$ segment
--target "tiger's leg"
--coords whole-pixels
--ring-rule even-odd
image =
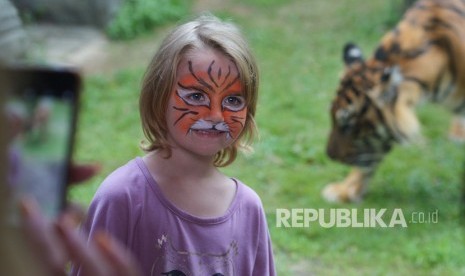
[[[366,187],[375,169],[363,169],[354,167],[346,178],[342,182],[329,184],[322,190],[322,195],[327,201],[332,202],[356,202],[361,201],[366,190]]]
[[[452,120],[449,132],[449,139],[450,139],[457,142],[464,143],[465,143],[465,115],[454,115],[453,119]]]

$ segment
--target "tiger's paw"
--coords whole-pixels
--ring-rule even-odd
[[[453,120],[452,120],[449,132],[449,139],[456,142],[461,143],[465,143],[465,117],[455,116],[454,116]]]
[[[345,183],[333,183],[328,185],[322,190],[322,195],[325,200],[329,202],[337,203],[360,202],[363,197],[363,193],[358,185],[348,185]]]

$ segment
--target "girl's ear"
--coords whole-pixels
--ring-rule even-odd
[[[355,63],[363,63],[364,61],[361,49],[356,45],[354,43],[348,42],[350,43],[346,43],[343,49],[343,60],[346,66],[350,66],[354,64]]]

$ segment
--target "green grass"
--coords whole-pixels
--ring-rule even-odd
[[[357,42],[369,56],[393,17],[391,2],[354,0],[342,1],[266,1],[262,0],[227,2],[228,8],[214,12],[224,18],[231,18],[240,25],[250,42],[259,62],[261,73],[260,97],[257,118],[261,138],[254,144],[255,154],[242,156],[232,165],[224,169],[227,174],[237,177],[255,189],[262,198],[269,221],[279,274],[326,275],[465,275],[464,226],[459,221],[460,177],[463,173],[464,147],[447,140],[447,128],[450,115],[441,108],[429,105],[419,108],[418,112],[423,125],[425,140],[422,144],[396,147],[383,163],[370,185],[368,195],[362,203],[342,205],[326,203],[320,195],[321,189],[328,183],[341,180],[348,171],[348,167],[332,162],[325,154],[325,146],[330,126],[328,108],[335,92],[342,67],[341,54],[344,43],[348,41]],[[101,181],[108,173],[137,155],[143,155],[138,145],[142,137],[137,108],[139,83],[145,67],[123,70],[115,74],[94,76],[86,79],[75,160],[97,162],[103,164],[103,172],[86,185],[73,189],[70,197],[87,205]],[[408,222],[414,212],[439,212],[439,223],[409,224],[407,228],[324,228],[314,224],[307,228],[276,228],[276,208],[311,208],[328,210],[332,208],[356,208],[362,212],[366,208],[394,210],[401,207]]]
[[[170,22],[176,21],[187,13],[191,5],[190,1],[178,0],[128,0],[123,3],[116,17],[110,23],[106,30],[107,35],[114,40],[128,40],[147,33],[154,28]]]

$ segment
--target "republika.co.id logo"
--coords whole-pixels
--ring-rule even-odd
[[[438,210],[426,212],[412,212],[409,219],[407,220],[402,209],[398,208],[391,210],[384,208],[380,209],[368,208],[362,209],[332,208],[328,209],[294,208],[290,209],[278,208],[276,211],[276,227],[293,228],[305,228],[315,226],[319,226],[325,228],[342,227],[365,228],[374,228],[379,227],[383,228],[408,227],[408,224],[415,224],[438,223],[438,219],[439,214]]]

